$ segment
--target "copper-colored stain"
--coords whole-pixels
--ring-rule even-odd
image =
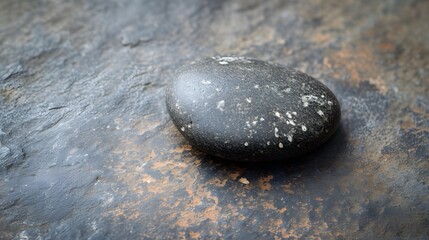
[[[331,36],[328,34],[321,33],[317,33],[313,35],[312,34],[312,39],[313,41],[318,43],[320,44],[332,41]]]
[[[265,209],[276,210],[278,209],[274,206],[273,202],[263,202],[262,204]]]
[[[137,130],[140,134],[143,134],[147,132],[152,131],[162,123],[159,121],[154,121],[149,118],[154,117],[151,115],[146,115],[148,116],[144,116],[142,120],[137,121],[133,126],[133,128]]]
[[[394,44],[387,42],[385,42],[379,45],[379,49],[386,52],[391,52],[395,51],[396,47]]]
[[[228,180],[229,179],[224,179],[214,178],[214,179],[207,181],[207,184],[213,185],[217,187],[224,187],[226,183]]]
[[[282,185],[283,192],[284,191],[289,194],[294,194],[294,191],[292,189],[291,183],[289,183]]]
[[[246,185],[250,184],[250,182],[245,178],[241,178],[240,177],[239,182]]]
[[[178,147],[171,150],[172,153],[181,153],[185,151],[189,151],[192,150],[192,146],[187,144],[185,145],[183,145]]]
[[[7,89],[0,89],[0,95],[6,103],[6,101],[11,101],[17,99],[19,96],[19,91],[18,91],[15,89],[9,88],[5,88]]]
[[[191,238],[194,239],[200,239],[201,237],[200,233],[191,231],[189,233]]]
[[[236,170],[228,173],[228,175],[231,179],[232,180],[236,180],[239,176],[243,174],[243,170],[244,170],[243,168],[239,168]]]
[[[270,181],[273,179],[273,175],[267,175],[269,176],[259,178],[258,181],[258,185],[259,189],[265,191],[269,191],[271,189],[271,185]]]

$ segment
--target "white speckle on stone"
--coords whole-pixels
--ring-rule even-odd
[[[274,130],[275,137],[278,138],[279,136],[278,132],[278,128],[276,127]]]
[[[261,117],[260,120],[260,121],[264,121],[265,119]]]
[[[328,103],[328,105],[332,106],[334,104],[330,101],[326,102]]]
[[[251,126],[249,121],[246,121],[247,128],[248,126],[250,129]]]
[[[275,114],[275,116],[280,118],[281,117],[280,113],[276,111]]]
[[[254,126],[259,122],[257,121],[253,121],[252,124]]]
[[[248,146],[249,145],[247,141],[246,143],[245,141],[244,146]]]
[[[279,148],[283,148],[283,146],[284,148],[283,143],[280,142],[278,145]]]
[[[323,116],[325,114],[320,110],[317,111],[318,115]]]
[[[259,85],[255,85],[254,88],[257,89],[259,88]]]
[[[183,131],[185,131],[185,127],[181,127],[181,129],[180,127],[181,131],[185,132]]]
[[[249,103],[251,103],[251,98],[246,98],[246,101]]]
[[[220,92],[222,90],[219,88],[214,89],[218,92]]]
[[[19,237],[19,239],[28,240],[29,238],[25,230],[23,231],[19,234],[20,239]]]
[[[326,96],[322,95],[320,96],[323,98]]]
[[[302,102],[304,107],[308,107],[309,103],[312,102],[316,102],[320,104],[323,104],[319,101],[318,97],[311,95],[305,95],[301,97]]]
[[[222,100],[218,102],[217,105],[217,109],[221,110],[219,111],[224,111],[225,103],[225,102],[226,101]]]
[[[286,112],[287,117],[291,119],[292,117],[293,116],[289,113],[291,112]]]
[[[290,88],[286,88],[285,91],[286,93],[290,93],[291,89]]]
[[[296,125],[293,120],[290,120],[289,123],[294,126]]]
[[[206,102],[205,101],[204,106],[207,106],[209,104]]]
[[[224,65],[228,64],[228,62],[224,61],[219,61],[219,64]]]
[[[236,90],[240,89],[240,86],[236,86],[235,89],[238,89]]]
[[[297,116],[297,112],[292,112],[293,115]]]
[[[267,141],[267,145],[270,145],[270,141]]]
[[[190,124],[188,124],[188,128],[192,128],[192,125]]]
[[[307,131],[307,127],[304,125],[301,126],[302,130],[303,131]]]
[[[201,83],[205,85],[207,85],[211,84],[211,81],[206,80],[202,80]]]
[[[287,137],[289,142],[292,142],[293,140],[292,135],[288,135]]]
[[[218,61],[227,62],[232,62],[240,60],[244,62],[249,63],[251,62],[250,59],[243,57],[224,57],[216,56],[218,57],[213,57],[211,58]]]

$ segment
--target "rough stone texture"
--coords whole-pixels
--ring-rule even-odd
[[[0,180],[0,238],[86,238],[90,239],[123,238],[233,238],[292,238],[428,239],[429,189],[428,137],[429,131],[429,32],[427,28],[429,1],[339,1],[335,0],[319,1],[161,1],[25,1],[3,0],[0,4],[0,138],[2,149]],[[342,124],[331,140],[313,154],[301,159],[297,164],[247,165],[221,162],[192,149],[184,141],[169,119],[164,102],[164,89],[175,69],[193,59],[201,57],[228,54],[254,57],[298,68],[320,80],[336,93],[342,107]]]
[[[198,60],[177,70],[173,80],[167,87],[166,94],[167,109],[175,126],[189,142],[191,146],[204,152],[222,158],[235,161],[272,161],[276,160],[289,161],[293,158],[309,152],[324,143],[335,131],[338,127],[340,119],[340,109],[339,102],[331,91],[320,82],[304,73],[281,65],[255,59],[239,57],[212,57]]]

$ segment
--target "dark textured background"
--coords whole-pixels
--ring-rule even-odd
[[[1,0],[0,8],[0,238],[86,238],[91,239],[180,238],[337,239],[361,238],[366,239],[429,239],[429,226],[429,1],[352,1],[322,0],[300,1],[148,1],[27,1]],[[319,79],[331,88],[341,102],[343,115],[341,127],[329,142],[316,151],[291,163],[264,165],[221,162],[192,149],[182,138],[169,119],[164,102],[165,86],[178,67],[201,57],[226,54],[253,57],[295,67]],[[243,184],[240,178],[245,178],[251,183]]]

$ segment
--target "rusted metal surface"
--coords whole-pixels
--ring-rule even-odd
[[[428,19],[429,1],[229,1],[61,1],[6,1],[0,3],[0,232],[1,239],[38,238],[88,238],[92,239],[153,238],[334,239],[429,239],[429,140],[429,38]],[[169,119],[164,102],[165,86],[178,66],[204,56],[232,54],[257,58],[295,67],[321,80],[333,90],[342,105],[342,125],[332,139],[316,151],[292,162],[259,165],[227,162],[207,156],[187,145]]]

